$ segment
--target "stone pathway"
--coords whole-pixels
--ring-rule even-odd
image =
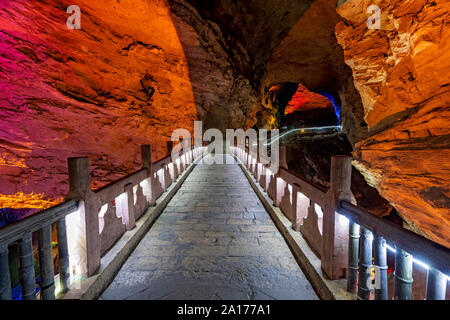
[[[243,299],[318,299],[313,289],[296,262],[287,245],[278,231],[238,165],[208,165],[200,163],[194,169],[177,193],[123,266],[111,284],[103,293],[100,299]]]

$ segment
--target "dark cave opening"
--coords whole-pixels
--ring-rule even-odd
[[[300,83],[290,82],[285,82],[271,86],[268,90],[267,98],[275,112],[275,125],[280,131],[280,143],[287,146],[287,160],[289,169],[317,184],[327,188],[329,187],[331,160],[332,155],[344,155],[351,156],[354,147],[347,136],[342,124],[340,111],[341,101],[338,95],[333,94],[329,88],[316,88],[312,90]],[[380,196],[379,192],[368,184],[361,173],[353,166],[352,181],[352,189],[358,204],[379,216],[388,216],[394,213],[394,209],[387,200]]]

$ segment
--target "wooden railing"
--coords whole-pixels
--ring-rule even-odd
[[[170,155],[154,163],[151,160],[151,150],[149,145],[141,146],[142,169],[96,190],[90,189],[90,166],[88,157],[68,158],[70,190],[65,202],[37,213],[0,229],[0,300],[11,300],[11,285],[8,258],[8,246],[14,243],[19,243],[20,265],[20,280],[23,300],[36,300],[36,285],[32,239],[32,233],[38,231],[39,268],[41,278],[40,289],[40,298],[46,300],[55,299],[55,276],[52,252],[52,225],[56,224],[60,288],[63,293],[69,289],[72,276],[88,277],[94,275],[99,268],[101,259],[114,245],[126,231],[134,228],[136,222],[150,206],[155,205],[156,201],[189,166],[207,150],[204,146],[187,147],[180,153],[180,157],[173,162]],[[168,149],[172,152],[172,143],[168,142]]]
[[[231,147],[231,151],[251,173],[273,202],[291,222],[293,229],[300,232],[316,255],[320,258],[322,271],[331,280],[347,277],[347,290],[357,295],[358,299],[370,299],[383,300],[388,299],[387,254],[387,241],[395,248],[394,299],[408,300],[412,298],[412,269],[413,255],[419,260],[427,263],[429,267],[426,288],[426,299],[434,300],[445,299],[447,284],[447,276],[450,272],[450,250],[384,219],[377,217],[357,206],[351,188],[352,158],[347,156],[332,156],[330,188],[326,189],[303,178],[288,169],[286,161],[286,146],[280,146],[279,159],[280,166],[278,172],[271,172],[268,166],[261,163],[270,163],[270,158],[251,151],[245,144]],[[374,267],[376,280],[373,287],[371,273]]]

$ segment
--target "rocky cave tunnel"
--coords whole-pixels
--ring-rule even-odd
[[[450,111],[449,40],[449,3],[445,1],[409,0],[371,1],[381,8],[381,30],[369,30],[366,25],[368,4],[364,1],[297,0],[241,1],[174,0],[30,1],[6,1],[0,1],[0,205],[3,223],[60,202],[67,192],[67,157],[90,156],[93,178],[92,187],[97,188],[137,169],[139,165],[139,145],[147,143],[152,144],[154,161],[167,154],[166,144],[175,128],[193,129],[193,120],[202,120],[205,128],[286,128],[338,126],[342,129],[316,133],[300,132],[286,138],[289,167],[314,182],[326,186],[329,180],[330,158],[333,154],[353,155],[353,187],[358,203],[378,215],[397,219],[406,227],[447,247],[450,243],[449,206],[449,125]],[[77,4],[82,11],[81,30],[68,30],[66,7]]]

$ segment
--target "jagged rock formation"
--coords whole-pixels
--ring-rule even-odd
[[[247,80],[232,70],[227,53],[220,46],[214,24],[202,20],[192,7],[179,17],[170,12],[168,1],[123,0],[119,1],[78,1],[81,12],[81,30],[68,30],[66,25],[68,1],[50,1],[29,3],[8,1],[0,3],[0,73],[1,85],[0,98],[2,125],[0,129],[0,194],[9,195],[24,192],[19,202],[13,204],[14,197],[0,197],[0,206],[21,206],[24,199],[32,199],[32,192],[55,199],[67,193],[67,157],[90,156],[93,175],[93,186],[97,187],[139,168],[139,144],[150,143],[153,148],[153,159],[157,160],[167,153],[166,142],[175,128],[193,129],[193,120],[200,119],[210,126],[216,126],[219,118],[227,119],[223,126],[244,127],[257,99]],[[192,21],[183,20],[187,14]]]
[[[365,119],[370,129],[370,136],[357,143],[353,153],[356,159],[354,164],[363,174],[368,182],[396,207],[403,218],[408,221],[411,228],[445,245],[450,247],[450,225],[449,221],[450,195],[449,183],[450,175],[450,128],[450,76],[448,72],[450,65],[450,24],[450,3],[446,1],[411,1],[373,1],[369,3],[380,6],[381,17],[379,30],[367,28],[367,3],[352,0],[344,3],[336,10],[345,19],[336,26],[336,35],[344,50],[345,62],[352,68],[354,81],[363,101]]]
[[[239,56],[241,60],[247,56],[243,51],[238,54],[232,52],[232,48],[224,38],[221,30],[215,22],[202,17],[193,6],[184,0],[169,0],[170,6],[181,43],[182,43],[188,63],[189,74],[199,118],[204,121],[205,128],[218,128],[224,132],[228,128],[250,127],[256,122],[254,114],[258,111],[257,96],[248,79],[243,76],[233,63],[233,57]]]
[[[252,85],[260,92],[262,108],[257,114],[259,127],[275,124],[273,87],[285,83],[301,83],[314,91],[325,91],[331,93],[342,107],[341,113],[344,132],[355,149],[353,153],[357,160],[354,164],[368,182],[393,204],[412,229],[448,246],[450,233],[448,216],[449,144],[448,133],[449,127],[448,60],[448,20],[449,4],[444,1],[355,1],[339,1],[339,7],[336,11],[336,1],[250,1],[240,4],[224,0],[213,1],[190,0],[203,16],[217,22],[227,41],[246,58],[234,65],[252,81]],[[369,4],[379,5],[382,13],[382,30],[367,30],[366,21],[370,15],[366,11]]]
[[[297,90],[285,108],[285,118],[282,124],[290,128],[290,127],[297,128],[306,127],[338,125],[339,123],[335,108],[330,100],[324,96],[310,91],[305,87],[299,83]]]
[[[286,33],[268,60],[260,89],[263,105],[267,108],[272,108],[269,101],[266,97],[271,93],[267,90],[275,84],[285,82],[301,83],[310,90],[317,92],[323,91],[333,95],[338,104],[341,105],[342,124],[350,142],[355,143],[367,134],[367,126],[363,118],[363,109],[360,97],[353,84],[351,70],[344,62],[342,50],[335,37],[335,25],[341,20],[336,11],[336,2],[326,0],[311,1],[308,8],[298,19]]]

